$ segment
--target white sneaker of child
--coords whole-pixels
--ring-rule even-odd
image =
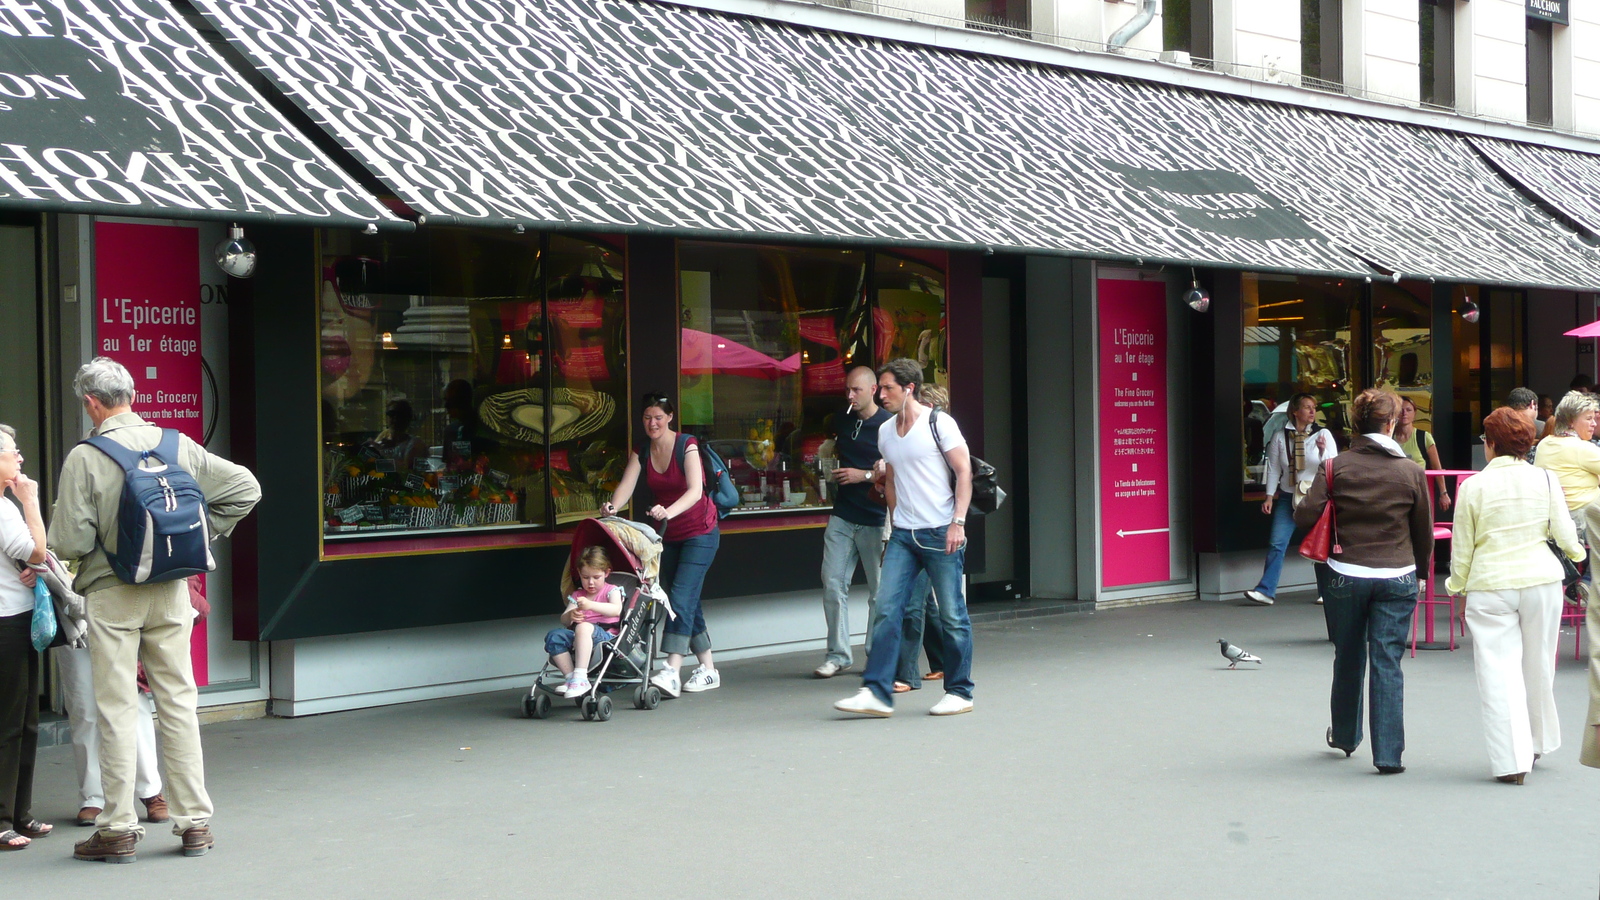
[[[581,672],[575,672],[569,679],[563,692],[563,698],[574,698],[582,696],[590,691],[592,686],[586,674]]]

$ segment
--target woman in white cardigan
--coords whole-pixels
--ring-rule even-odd
[[[1522,784],[1535,759],[1560,747],[1560,731],[1552,686],[1562,601],[1562,567],[1545,543],[1552,536],[1568,558],[1580,562],[1585,555],[1555,475],[1523,461],[1535,437],[1532,424],[1518,411],[1501,407],[1484,419],[1485,470],[1461,482],[1455,519],[1450,573],[1446,587],[1452,593],[1466,592],[1466,620],[1473,636],[1474,660],[1492,773],[1501,782]]]
[[[1264,480],[1268,494],[1261,508],[1264,514],[1272,517],[1268,551],[1261,578],[1254,588],[1245,592],[1247,600],[1268,606],[1274,603],[1284,559],[1295,530],[1294,509],[1303,499],[1324,460],[1337,456],[1338,452],[1332,432],[1325,428],[1317,430],[1314,425],[1317,413],[1316,398],[1309,393],[1296,393],[1288,404],[1289,418],[1281,428],[1274,428],[1267,438]]]

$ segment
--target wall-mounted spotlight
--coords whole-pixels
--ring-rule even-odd
[[[1191,268],[1192,279],[1191,288],[1184,296],[1184,302],[1196,312],[1203,313],[1208,311],[1211,300],[1209,293],[1198,284],[1197,275]]]
[[[1466,299],[1461,309],[1460,314],[1463,320],[1469,323],[1478,323],[1480,316],[1480,309],[1477,303],[1470,299]]]
[[[217,244],[214,251],[216,266],[229,276],[242,279],[251,277],[255,272],[258,261],[256,248],[244,235],[243,229],[236,224],[231,224],[227,238]]]

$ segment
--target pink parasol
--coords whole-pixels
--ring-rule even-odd
[[[725,338],[698,330],[683,328],[682,332],[682,373],[690,375],[719,374],[774,380],[797,373],[801,367],[801,355],[796,353],[782,360],[776,360],[754,349]]]
[[[1600,336],[1600,321],[1596,321],[1565,332],[1563,333],[1568,336],[1583,338]]]

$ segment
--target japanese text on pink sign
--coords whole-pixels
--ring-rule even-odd
[[[1102,581],[1104,587],[1168,581],[1171,567],[1167,432],[1166,287],[1162,282],[1107,280],[1098,281],[1099,355],[1099,427]]]

